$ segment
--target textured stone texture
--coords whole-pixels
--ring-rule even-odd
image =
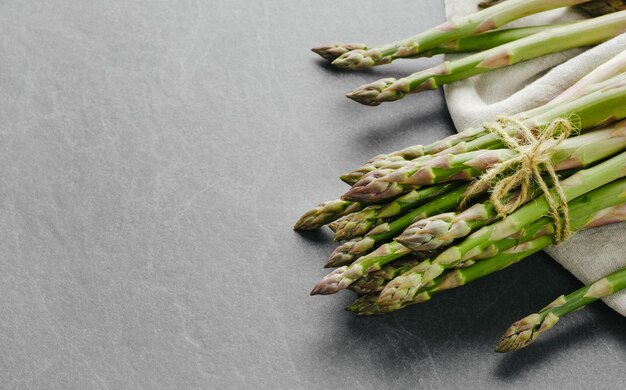
[[[570,275],[543,255],[418,307],[380,318],[355,318],[340,309],[351,300],[349,294],[309,298],[309,289],[324,272],[320,266],[332,247],[328,231],[296,235],[290,228],[300,213],[316,202],[335,197],[345,188],[335,177],[374,154],[453,133],[441,93],[429,92],[377,109],[355,105],[341,94],[377,77],[402,74],[437,61],[409,62],[365,72],[337,72],[321,64],[307,48],[319,43],[340,39],[375,42],[397,38],[443,21],[441,1],[258,1],[26,1],[0,1],[0,388],[36,389],[379,388],[616,388],[626,380],[626,320],[600,304],[565,319],[535,347],[506,357],[491,352],[499,336],[511,322],[547,304],[559,294],[580,286]],[[385,13],[385,23],[376,23],[375,12]]]

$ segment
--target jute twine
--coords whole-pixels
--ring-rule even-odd
[[[496,122],[485,124],[485,129],[499,138],[507,148],[517,152],[515,157],[495,165],[478,178],[465,195],[463,200],[463,204],[473,196],[485,189],[489,189],[491,193],[490,200],[501,217],[507,216],[529,200],[532,196],[535,183],[543,193],[548,204],[550,215],[554,221],[555,239],[557,243],[567,239],[571,233],[567,200],[562,188],[551,159],[555,147],[570,136],[576,130],[570,120],[561,118],[556,119],[543,129],[534,133],[529,127],[519,120],[508,117],[499,117]],[[542,175],[542,169],[546,171],[552,181],[557,200],[554,199],[548,186]],[[507,195],[517,189],[517,194],[503,202]],[[516,136],[510,136],[506,130],[515,129]]]

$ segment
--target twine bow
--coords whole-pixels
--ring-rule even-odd
[[[515,157],[496,165],[485,172],[472,186],[464,198],[463,203],[474,195],[488,187],[491,193],[490,199],[500,216],[504,217],[514,211],[531,198],[533,190],[533,183],[536,183],[544,194],[549,207],[550,214],[554,222],[555,242],[560,242],[568,238],[570,234],[569,212],[566,198],[551,160],[554,148],[564,140],[568,138],[575,129],[570,120],[560,118],[556,119],[535,135],[531,129],[519,120],[508,117],[500,117],[496,122],[485,125],[485,129],[497,136],[507,148],[517,152]],[[558,201],[554,199],[547,184],[542,176],[542,167],[547,172],[552,182]],[[502,199],[519,187],[517,194],[503,202]],[[516,130],[516,136],[512,137],[506,130],[512,127]]]

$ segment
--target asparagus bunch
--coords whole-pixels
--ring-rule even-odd
[[[431,299],[433,295],[467,283],[507,267],[579,230],[625,220],[626,205],[626,106],[626,51],[597,68],[547,104],[467,130],[429,145],[416,145],[394,152],[376,156],[340,178],[352,187],[339,199],[326,202],[305,213],[296,224],[295,230],[314,229],[328,223],[340,244],[327,260],[326,267],[337,267],[314,286],[311,295],[332,294],[347,288],[361,295],[348,309],[358,314],[382,314]],[[585,1],[539,0],[509,0],[471,16],[447,22],[443,27],[379,49],[360,44],[338,45],[315,49],[320,55],[352,68],[380,65],[398,58],[426,56],[444,52],[483,51],[406,80],[402,88],[387,90],[394,84],[387,80],[362,94],[364,100],[374,105],[416,91],[559,50],[594,44],[613,37],[626,29],[626,11],[566,25],[500,30],[494,29],[524,15],[558,7],[590,3]],[[503,337],[502,350],[530,342],[553,316],[567,314],[568,306],[555,315],[542,311],[530,321],[516,325]],[[521,180],[510,185],[500,198],[488,192],[485,179],[472,184],[475,178],[501,179],[496,174],[508,175],[522,169],[532,171],[537,183]]]

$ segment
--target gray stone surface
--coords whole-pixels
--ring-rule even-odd
[[[322,261],[332,248],[328,231],[300,235],[291,231],[292,222],[312,204],[337,196],[345,187],[334,177],[374,154],[453,133],[441,93],[431,92],[377,109],[356,106],[341,95],[352,87],[381,76],[401,74],[437,61],[407,63],[360,73],[337,72],[323,65],[307,49],[317,43],[339,39],[378,42],[397,38],[441,22],[444,13],[440,0],[400,1],[165,1],[0,1],[0,389],[373,388],[623,388],[626,378],[626,321],[600,304],[569,317],[534,347],[505,357],[492,352],[496,340],[508,324],[580,284],[542,254],[480,282],[438,297],[429,303],[381,318],[356,318],[341,310],[351,296],[308,297],[309,288],[323,275]]]

